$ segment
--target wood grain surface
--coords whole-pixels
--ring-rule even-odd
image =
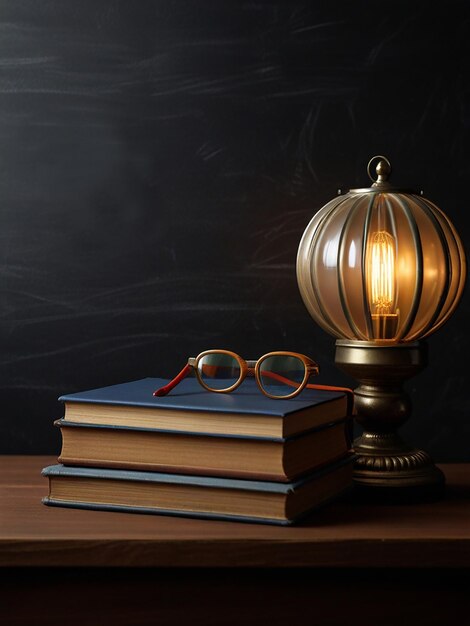
[[[230,568],[263,567],[356,568],[377,567],[397,568],[466,567],[470,566],[470,465],[458,464],[440,465],[447,478],[447,490],[445,498],[439,502],[410,505],[367,505],[351,499],[332,504],[298,526],[289,528],[253,524],[210,521],[163,516],[127,514],[47,507],[40,501],[48,492],[47,480],[40,475],[42,467],[57,462],[53,456],[0,456],[0,567],[31,566],[58,567],[81,566],[116,567],[201,567]]]

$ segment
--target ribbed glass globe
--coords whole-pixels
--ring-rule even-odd
[[[462,295],[466,277],[465,252],[455,227],[437,206],[419,194],[394,188],[387,180],[391,167],[386,157],[374,157],[369,164],[376,158],[382,158],[377,167],[378,179],[370,188],[352,190],[335,198],[318,211],[308,225],[300,242],[297,258],[297,279],[302,298],[313,319],[328,332],[339,338],[393,343],[414,341],[428,336],[444,324],[453,313]]]

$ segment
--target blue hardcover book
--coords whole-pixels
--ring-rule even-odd
[[[59,464],[46,467],[41,473],[49,480],[49,495],[42,500],[45,505],[76,508],[218,519],[287,525],[295,523],[317,508],[340,497],[351,489],[354,454],[350,455],[315,472],[296,482],[282,483],[148,472],[75,467],[69,467]]]
[[[167,396],[154,397],[152,392],[168,383],[167,379],[146,378],[85,391],[63,395],[58,399],[65,404],[64,422],[160,429],[168,431],[282,438],[287,438],[345,417],[347,413],[347,398],[344,392],[306,389],[297,397],[287,400],[274,400],[263,395],[253,380],[247,378],[237,390],[227,394],[213,393],[204,390],[193,377],[185,379]]]
[[[58,461],[64,465],[85,466],[217,476],[222,476],[275,481],[291,481],[321,466],[343,457],[351,449],[352,442],[346,417],[289,438],[258,436],[222,435],[218,434],[186,432],[137,427],[79,423],[61,419],[54,423],[61,429],[62,447]]]

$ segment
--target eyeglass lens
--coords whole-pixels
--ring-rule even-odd
[[[259,381],[264,391],[273,396],[282,397],[288,396],[295,392],[299,387],[303,381],[305,376],[305,365],[303,361],[297,357],[286,355],[273,355],[265,358],[261,363],[259,367]]]
[[[234,385],[240,379],[241,371],[240,364],[237,359],[230,355],[219,353],[211,353],[200,358],[197,364],[198,373],[201,379],[208,388],[212,389],[221,390],[228,389]]]

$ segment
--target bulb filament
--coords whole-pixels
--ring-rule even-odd
[[[375,313],[380,314],[390,314],[393,303],[395,294],[395,262],[394,239],[390,234],[385,231],[380,231],[374,234],[371,250],[370,285],[370,296],[372,305]]]
[[[396,286],[395,271],[395,238],[386,231],[379,231],[373,234],[372,239],[368,246],[368,267],[367,278],[368,296],[374,329],[374,335],[376,339],[392,339],[395,333],[398,317],[395,307]]]

